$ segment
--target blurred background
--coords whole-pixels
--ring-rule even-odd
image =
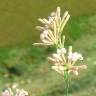
[[[77,77],[72,75],[71,80],[69,92],[69,96],[96,96],[96,0],[0,0],[0,92],[9,86],[15,88],[16,86],[19,88],[23,88],[29,92],[31,96],[64,96],[65,91],[64,87],[65,88],[63,77],[61,76],[56,72],[51,69],[51,64],[49,64],[46,58],[52,51],[52,49],[47,47],[46,48],[40,47],[36,47],[32,46],[33,41],[34,42],[38,42],[40,41],[39,37],[40,33],[34,27],[41,24],[36,20],[40,17],[41,18],[45,17],[46,18],[49,16],[52,11],[56,10],[57,6],[60,6],[62,11],[61,14],[62,14],[67,10],[68,10],[71,16],[71,17],[66,26],[64,30],[64,34],[66,35],[66,48],[68,45],[72,45],[75,51],[81,52],[84,56],[84,60],[83,64],[85,64],[88,66],[87,70],[83,70]]]

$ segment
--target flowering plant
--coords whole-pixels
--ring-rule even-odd
[[[9,88],[3,92],[2,93],[0,96],[27,96],[28,94],[28,92],[23,89],[19,89],[13,90],[10,88]],[[15,92],[14,93],[14,91],[15,91]]]
[[[83,56],[80,53],[76,52],[72,52],[72,46],[69,46],[68,51],[65,49],[64,45],[65,39],[65,35],[62,36],[62,33],[65,26],[70,17],[67,10],[63,15],[63,17],[61,17],[60,12],[60,7],[57,7],[57,8],[56,12],[52,12],[51,15],[47,18],[49,19],[42,18],[44,19],[39,18],[38,20],[42,23],[43,23],[44,26],[43,27],[41,26],[37,26],[36,28],[41,31],[42,31],[41,36],[40,34],[40,38],[42,42],[40,43],[35,43],[32,45],[39,45],[50,46],[54,45],[56,47],[57,51],[57,52],[52,54],[52,56],[48,57],[49,61],[51,61],[53,64],[52,69],[59,73],[59,74],[63,75],[66,82],[66,96],[68,96],[69,80],[69,76],[70,78],[69,74],[72,73],[76,75],[78,75],[78,72],[83,69],[86,69],[87,67],[86,65],[82,65],[78,66],[74,65],[76,64],[78,60],[83,60]]]

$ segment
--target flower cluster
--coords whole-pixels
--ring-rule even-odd
[[[16,92],[13,92],[15,91],[10,88],[9,88],[3,92],[0,96],[27,96],[28,94],[28,92],[23,89],[16,89]]]
[[[82,69],[86,69],[87,66],[85,65],[75,66],[75,63],[79,60],[83,60],[83,58],[81,54],[76,52],[72,52],[72,46],[69,46],[68,54],[65,53],[67,53],[65,48],[57,49],[57,53],[52,54],[52,56],[47,58],[54,64],[52,67],[52,69],[63,75],[64,75],[64,73],[66,70],[69,74],[71,72],[75,74],[76,75],[78,75],[78,71]]]
[[[69,16],[68,11],[65,12],[62,18],[61,19],[60,12],[60,7],[57,7],[57,8],[56,12],[52,12],[50,16],[49,15],[48,19],[42,18],[44,19],[39,18],[38,20],[45,25],[43,27],[39,26],[37,26],[37,30],[38,29],[43,32],[41,33],[40,38],[42,42],[43,43],[34,43],[34,45],[55,45],[55,46],[57,50],[57,52],[51,55],[53,56],[47,58],[55,65],[52,66],[52,70],[53,69],[59,73],[63,75],[64,75],[65,70],[67,73],[71,73],[69,72],[76,74],[74,75],[78,75],[79,70],[84,69],[86,69],[86,65],[76,66],[75,67],[75,63],[79,60],[83,60],[83,58],[81,54],[76,52],[72,52],[72,48],[70,45],[69,48],[68,53],[64,47],[65,39],[65,35],[62,36],[62,32],[64,28],[64,27],[69,19],[70,18],[70,14]]]
[[[56,12],[52,12],[51,15],[47,18],[49,19],[42,18],[44,19],[39,18],[38,20],[45,25],[43,27],[39,26],[37,26],[37,30],[38,29],[41,31],[43,31],[40,36],[40,38],[42,42],[43,43],[34,43],[34,45],[59,45],[57,44],[61,43],[61,37],[62,31],[65,25],[70,17],[70,14],[69,16],[68,11],[65,12],[62,18],[61,19],[60,12],[60,7],[57,7],[57,8]]]

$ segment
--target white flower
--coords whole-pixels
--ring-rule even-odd
[[[49,15],[48,19],[42,18],[44,19],[39,18],[38,20],[45,25],[43,26],[45,27],[37,26],[37,30],[38,29],[41,31],[43,31],[43,33],[41,33],[40,38],[42,42],[43,43],[34,43],[34,45],[58,45],[59,41],[63,46],[63,40],[61,43],[61,36],[63,29],[70,17],[70,14],[69,16],[68,11],[65,12],[62,18],[61,19],[60,12],[60,7],[57,7],[57,8],[56,12],[52,12],[50,16]]]
[[[14,96],[24,96],[28,95],[28,92],[23,89],[19,90],[21,89],[16,89],[16,95]]]
[[[52,66],[52,69],[56,71],[60,74],[64,75],[64,70],[65,70],[67,69],[62,66]]]
[[[76,61],[81,60],[83,60],[83,58],[81,54],[76,52],[72,53],[72,46],[69,46],[68,56],[65,56],[66,50],[65,48],[57,49],[57,53],[52,54],[52,57],[48,57],[48,58],[54,65],[53,64],[52,69],[63,75],[64,75],[64,71],[68,71],[69,74],[70,72],[76,75],[78,75],[79,70],[85,69],[88,67],[85,65],[75,66],[74,63],[75,65]],[[69,58],[66,58],[67,57]]]
[[[42,32],[40,36],[41,40],[43,40],[47,38],[48,36],[48,31],[46,30],[44,30],[43,34]]]
[[[72,53],[70,52],[68,56],[68,59],[72,61],[83,60],[83,58],[81,54],[76,52]]]
[[[28,95],[28,92],[23,89],[16,89],[16,92],[13,92],[15,91],[10,88],[7,89],[9,90],[5,90],[2,94],[2,96],[24,96]]]
[[[9,91],[7,90],[5,90],[2,94],[2,96],[11,96]]]
[[[51,45],[55,42],[54,41],[55,38],[50,30],[44,30],[42,34],[41,32],[40,38],[42,42],[46,45]],[[49,31],[50,31],[50,32],[49,33]]]
[[[76,75],[78,75],[80,70],[86,69],[88,67],[85,65],[82,65],[78,66],[72,66],[70,67],[68,72],[70,73],[71,72]]]
[[[66,49],[64,48],[60,48],[62,49],[57,49],[57,53],[60,54],[65,54],[66,53]]]
[[[11,88],[9,88],[3,92],[2,95],[3,96],[13,96],[13,92],[12,92]]]

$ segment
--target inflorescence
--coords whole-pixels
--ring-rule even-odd
[[[44,26],[43,27],[39,26],[35,27],[39,30],[43,32],[40,34],[40,38],[42,42],[40,43],[34,43],[34,45],[41,45],[50,46],[55,45],[55,46],[57,50],[57,52],[52,54],[52,56],[47,58],[53,63],[52,69],[63,75],[64,75],[65,71],[69,73],[67,74],[71,73],[75,73],[73,74],[78,75],[78,73],[81,69],[85,69],[88,67],[85,65],[75,66],[76,62],[79,60],[83,60],[83,56],[80,53],[76,52],[72,52],[72,46],[69,46],[68,52],[64,47],[65,39],[65,35],[62,36],[62,33],[65,26],[70,17],[69,13],[68,12],[67,10],[63,15],[63,17],[61,17],[60,12],[60,7],[57,7],[57,8],[56,12],[52,12],[50,16],[49,15],[48,19],[42,18],[44,19],[39,18],[38,20],[42,23],[43,23]]]

